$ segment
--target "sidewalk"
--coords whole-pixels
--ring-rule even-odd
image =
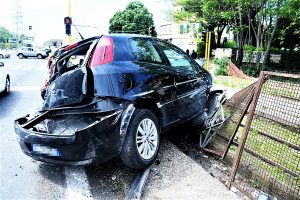
[[[233,200],[244,199],[226,188],[223,184],[213,177],[194,161],[182,152],[170,142],[162,139],[161,153],[157,159],[161,161],[159,165],[155,165],[155,169],[151,172],[143,194],[142,199],[186,199],[193,200],[191,199],[216,200]]]

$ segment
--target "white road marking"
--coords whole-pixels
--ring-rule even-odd
[[[40,90],[42,86],[11,86],[11,91],[38,91]]]
[[[89,200],[93,199],[90,190],[90,186],[89,186],[87,177],[85,171],[84,167],[80,166],[70,167],[72,166],[66,166],[65,169],[66,180],[67,186],[68,196],[67,194],[67,199],[74,200]]]

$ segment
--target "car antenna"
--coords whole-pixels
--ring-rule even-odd
[[[76,24],[71,24],[74,26],[81,38],[82,41],[84,38],[79,31],[75,25]]]

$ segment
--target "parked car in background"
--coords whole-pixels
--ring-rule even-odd
[[[8,52],[1,50],[0,51],[0,59],[6,58],[10,58],[10,54]]]
[[[38,59],[42,59],[48,57],[48,55],[46,51],[38,50],[31,47],[21,47],[21,48],[17,50],[17,56],[21,59],[29,57],[37,57]]]
[[[2,62],[0,62],[0,92],[1,94],[5,94],[5,95],[9,94],[10,90],[10,77],[4,66],[4,63]]]
[[[19,144],[25,154],[37,160],[54,164],[73,165],[84,165],[104,161],[119,155],[124,163],[131,168],[142,169],[152,164],[156,158],[160,147],[160,134],[169,129],[185,122],[196,122],[199,126],[203,124],[208,111],[208,99],[212,82],[211,75],[180,49],[172,44],[159,39],[141,35],[111,34],[97,37],[74,44],[60,50],[53,59],[49,65],[51,71],[45,93],[43,106],[35,116],[28,116],[20,118],[15,121],[15,130],[19,138]]]

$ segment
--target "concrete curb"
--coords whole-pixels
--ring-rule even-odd
[[[150,174],[142,199],[201,199],[205,200],[216,199],[228,200],[243,199],[236,194],[229,190],[220,182],[214,178],[193,160],[186,155],[170,142],[163,139],[160,152],[161,152],[158,158],[160,160],[160,164],[155,166]]]

